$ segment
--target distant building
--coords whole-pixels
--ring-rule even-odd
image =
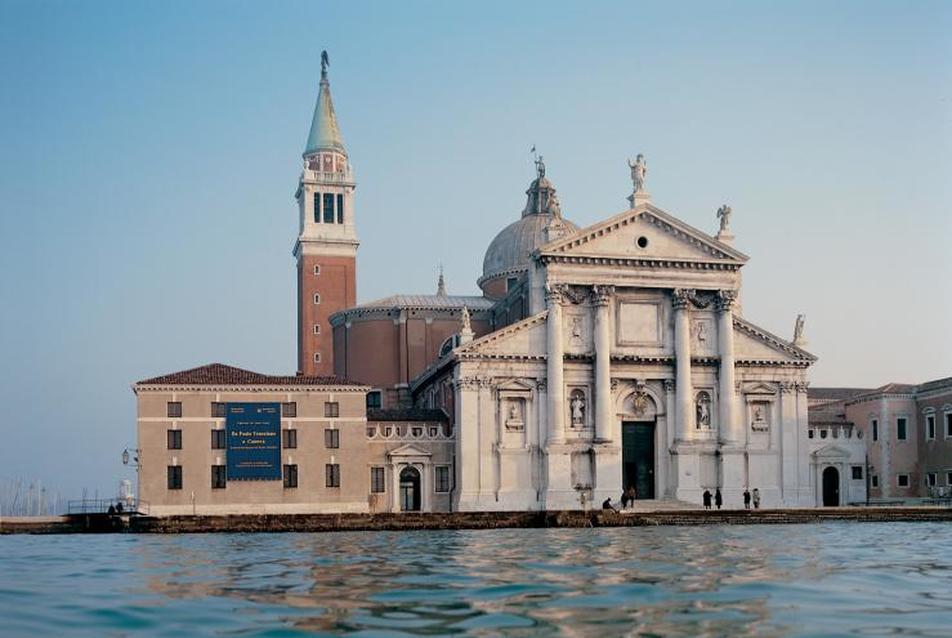
[[[822,424],[828,415],[835,413],[843,422],[863,435],[869,462],[869,497],[878,500],[891,500],[952,494],[952,377],[919,384],[890,383],[875,389],[813,388],[809,389],[811,429]]]

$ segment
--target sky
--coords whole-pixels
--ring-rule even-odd
[[[631,185],[625,159],[644,153],[653,203],[700,229],[715,233],[717,206],[730,204],[737,247],[751,257],[743,272],[743,314],[749,321],[790,338],[797,313],[805,313],[808,348],[820,358],[810,375],[813,386],[873,387],[888,382],[919,382],[952,374],[952,37],[952,2],[596,2],[95,2],[0,1],[0,397],[5,407],[0,477],[36,480],[65,495],[110,494],[133,472],[119,463],[122,449],[135,446],[135,380],[216,361],[270,373],[295,372],[294,191],[318,87],[320,50],[327,48],[336,112],[357,178],[358,302],[397,293],[434,293],[440,263],[451,294],[476,294],[484,250],[498,231],[519,216],[533,171],[529,147],[540,149],[567,218],[584,227],[624,210]]]

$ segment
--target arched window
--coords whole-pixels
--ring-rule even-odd
[[[319,352],[315,352],[314,355],[314,362],[316,363],[320,363],[321,361],[321,353]]]
[[[321,329],[320,324],[314,324],[313,328],[313,332],[315,335],[320,334],[321,334]]]
[[[314,302],[314,304],[320,304],[320,297],[319,293],[314,293],[314,298],[313,296]]]

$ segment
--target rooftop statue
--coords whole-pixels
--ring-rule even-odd
[[[725,204],[718,209],[716,214],[720,221],[720,232],[728,232],[730,229],[730,217],[732,213],[731,207]]]
[[[327,73],[327,68],[329,65],[329,59],[328,54],[326,50],[322,50],[321,55],[321,71],[322,79],[326,79]]]
[[[643,192],[646,190],[645,185],[647,169],[646,163],[642,154],[638,154],[634,163],[633,164],[629,157],[628,164],[631,170],[631,177],[633,184],[635,193]]]
[[[804,335],[805,314],[798,314],[795,325],[793,340],[794,343],[802,342]]]

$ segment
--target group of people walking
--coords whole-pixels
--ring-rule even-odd
[[[761,501],[761,497],[758,488],[754,488],[752,492],[745,487],[743,494],[744,505],[745,509],[751,509],[752,503],[754,509],[759,509]],[[723,503],[723,498],[720,489],[716,487],[713,497],[713,502],[716,509],[721,510]],[[702,496],[704,509],[712,509],[712,495],[710,490],[705,490]]]

